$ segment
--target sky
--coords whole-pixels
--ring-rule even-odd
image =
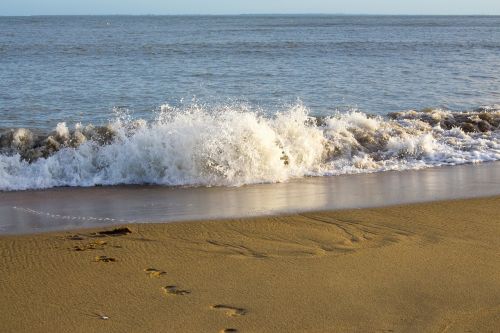
[[[79,15],[88,14],[95,15],[118,14],[257,14],[275,13],[288,14],[294,13],[355,14],[425,14],[448,15],[462,15],[481,14],[500,15],[500,0],[358,0],[139,0],[0,0],[0,15],[4,16],[13,15]]]

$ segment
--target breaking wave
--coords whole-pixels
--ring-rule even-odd
[[[417,169],[427,167],[500,160],[500,106],[495,105],[467,112],[456,112],[438,109],[392,113],[384,117],[372,116],[356,111],[338,113],[325,117],[311,117],[307,108],[299,104],[271,117],[240,107],[209,109],[194,105],[187,109],[180,110],[164,105],[153,121],[135,120],[125,116],[118,116],[106,126],[76,125],[70,130],[65,123],[59,123],[53,132],[48,134],[36,134],[28,129],[13,129],[0,134],[0,190],[40,189],[61,186],[84,186],[130,184],[151,184],[197,186],[237,186],[245,184],[268,182],[281,182],[293,178],[308,176],[321,176],[394,170]]]

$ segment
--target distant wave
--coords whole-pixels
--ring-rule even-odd
[[[494,105],[467,112],[455,112],[441,109],[413,110],[390,114],[385,117],[371,116],[354,110],[325,117],[312,117],[304,105],[296,105],[270,118],[242,108],[230,107],[213,110],[194,105],[187,109],[179,110],[164,105],[154,121],[135,120],[121,116],[111,121],[107,126],[77,125],[70,130],[64,122],[58,124],[52,133],[41,135],[24,128],[6,130],[0,137],[0,190],[18,190],[47,188],[61,186],[84,186],[130,184],[151,184],[197,186],[236,186],[255,183],[280,182],[304,176],[321,176],[423,168],[427,167],[500,160],[500,106]]]

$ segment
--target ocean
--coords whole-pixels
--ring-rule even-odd
[[[78,16],[0,17],[0,191],[39,189],[65,186],[88,186],[131,184],[152,184],[172,186],[239,186],[248,184],[284,182],[300,178],[414,169],[500,160],[500,16],[418,16],[242,15],[238,16]]]

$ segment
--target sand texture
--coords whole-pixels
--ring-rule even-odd
[[[36,235],[0,237],[0,332],[500,332],[500,197],[430,203],[382,208],[301,214],[286,216],[184,223],[128,225],[121,229],[107,228]]]

